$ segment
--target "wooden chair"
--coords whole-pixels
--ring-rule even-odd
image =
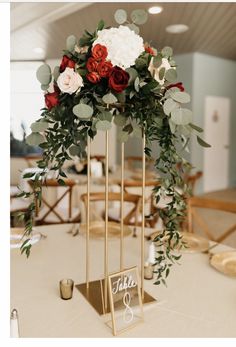
[[[38,154],[30,154],[32,155],[27,155],[24,157],[23,157],[25,160],[27,164],[28,168],[32,168],[36,166],[36,162],[42,159],[43,158],[42,155]]]
[[[193,222],[195,221],[196,223],[207,236],[211,240],[217,242],[221,242],[236,230],[236,224],[235,224],[222,233],[219,237],[215,237],[214,233],[209,228],[207,224],[199,214],[196,209],[197,208],[213,209],[215,210],[233,213],[236,214],[236,202],[228,202],[220,200],[212,199],[201,197],[195,197],[197,196],[189,198],[188,203],[188,231],[193,233]]]
[[[138,165],[141,166],[142,162],[142,156],[128,156],[125,158],[125,162],[127,169],[132,170],[136,169]],[[150,169],[153,165],[154,164],[154,160],[152,158],[146,157],[146,169]]]
[[[36,216],[35,220],[36,224],[40,225],[47,224],[51,224],[72,223],[80,221],[80,213],[77,208],[72,208],[72,194],[73,188],[77,183],[73,180],[69,179],[65,179],[65,186],[61,186],[55,179],[48,179],[42,182],[42,207],[36,206]],[[47,188],[54,191],[53,199],[53,203],[49,202],[49,198]],[[65,208],[59,206],[62,201],[65,197],[68,197],[68,202]],[[29,183],[32,189],[34,190],[34,181],[30,180]],[[58,198],[60,188],[64,188],[64,192],[62,192]],[[56,196],[54,201],[54,196]]]
[[[203,173],[202,171],[198,171],[194,174],[186,175],[185,179],[184,179],[189,188],[190,188],[191,194],[193,196],[195,192],[195,187],[198,180],[202,177]]]
[[[131,209],[125,216],[123,221],[125,225],[132,225],[137,226],[137,222],[138,212],[140,208],[140,206],[141,200],[139,195],[124,193],[124,203],[130,203],[133,205]],[[99,192],[97,193],[90,193],[90,202],[94,202],[105,201],[105,193],[101,193]],[[121,194],[117,193],[109,192],[108,195],[108,201],[111,202],[116,202],[114,201],[120,202],[121,198]],[[118,214],[117,218],[114,218],[108,215],[108,220],[110,221],[119,222],[121,213],[120,214],[120,209],[118,209]],[[82,194],[81,199],[84,203],[87,211],[87,194]],[[109,211],[108,214],[109,215]]]
[[[145,227],[147,227],[154,228],[159,218],[159,216],[157,208],[155,205],[155,198],[153,192],[148,196],[145,196],[145,205],[148,205],[148,213],[148,217],[145,218]],[[128,180],[124,180],[124,191],[127,193],[131,193],[131,189],[135,188],[139,189],[139,195],[136,190],[135,194],[142,196],[142,181],[138,180],[130,180],[126,179]],[[153,187],[153,188],[158,185],[158,181],[154,180],[147,180],[145,183],[145,187]],[[142,204],[140,204],[139,216],[141,216],[141,210]],[[138,221],[138,225],[141,225],[141,221]]]

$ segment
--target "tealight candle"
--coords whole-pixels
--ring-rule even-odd
[[[144,278],[149,280],[152,279],[153,279],[153,265],[149,263],[145,263],[144,268]]]
[[[74,281],[70,279],[64,279],[60,281],[60,294],[62,299],[67,300],[72,298],[73,291]]]

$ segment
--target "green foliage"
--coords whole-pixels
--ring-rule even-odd
[[[51,75],[51,69],[49,65],[47,64],[43,64],[38,68],[36,72],[36,76],[39,82],[44,86],[48,86],[50,84],[52,76]]]
[[[29,145],[33,146],[37,146],[44,142],[45,140],[44,136],[36,132],[34,132],[32,133],[26,137],[26,143]]]
[[[102,97],[103,102],[108,105],[111,104],[113,104],[117,102],[118,101],[116,97],[111,93],[109,93],[105,95]]]
[[[118,24],[122,24],[126,22],[127,20],[127,13],[126,11],[122,9],[119,9],[115,12],[114,17],[115,19]]]
[[[160,68],[165,57],[172,66],[176,66],[172,56],[173,52],[170,47],[165,47],[154,56],[144,51],[136,60],[135,64],[126,70],[130,75],[128,87],[121,93],[116,93],[109,88],[109,83],[103,77],[99,83],[92,84],[84,77],[87,73],[86,60],[90,57],[92,45],[97,36],[97,31],[104,29],[104,22],[100,21],[94,33],[86,31],[79,41],[80,47],[87,46],[84,53],[79,53],[74,50],[77,40],[73,35],[67,39],[67,49],[63,52],[76,62],[76,70],[83,78],[84,85],[79,92],[74,94],[60,93],[59,98],[59,104],[49,110],[47,108],[43,109],[39,120],[32,124],[32,133],[27,138],[27,142],[31,144],[39,144],[43,151],[43,159],[37,164],[43,170],[33,178],[34,186],[31,194],[22,192],[22,196],[33,199],[27,213],[26,236],[30,239],[33,217],[35,209],[35,201],[41,201],[41,182],[46,177],[47,169],[58,171],[57,181],[63,185],[66,176],[62,169],[65,162],[75,156],[83,159],[86,155],[87,137],[93,139],[99,131],[106,131],[112,128],[112,122],[118,126],[118,138],[120,142],[127,142],[130,136],[141,138],[145,132],[146,140],[145,154],[150,157],[155,156],[152,152],[153,144],[158,144],[160,149],[157,158],[154,157],[156,170],[160,176],[158,185],[153,189],[157,203],[162,196],[169,196],[171,200],[166,207],[157,212],[164,221],[164,229],[155,240],[157,247],[156,261],[157,265],[155,284],[166,284],[165,280],[169,275],[171,266],[178,261],[180,256],[175,253],[176,248],[181,247],[182,243],[179,232],[181,223],[185,215],[185,202],[183,198],[176,190],[176,186],[184,187],[184,195],[186,192],[183,177],[189,165],[182,157],[177,148],[187,148],[192,129],[201,133],[202,129],[192,123],[192,112],[181,105],[190,102],[190,96],[177,88],[167,87],[177,79],[177,72],[175,68],[168,69]],[[132,24],[127,24],[135,30],[148,19],[144,10],[136,10],[131,13]],[[37,77],[43,86],[48,86],[51,75],[51,71],[45,63],[37,72]],[[158,69],[159,78],[164,80],[164,84],[160,85],[150,73],[148,69],[152,59],[154,69]],[[117,10],[115,14],[116,21],[121,24],[127,23],[127,13],[122,10]],[[28,256],[30,252],[31,244],[26,242],[21,251]],[[197,136],[198,143],[203,146],[210,146]],[[57,80],[59,72],[58,66],[54,71],[54,79]],[[181,171],[177,168],[181,165]]]
[[[71,35],[67,38],[66,43],[66,47],[68,51],[73,52],[76,44],[77,44],[77,38],[73,35]]]
[[[131,18],[134,24],[140,25],[145,24],[148,18],[148,15],[146,11],[141,9],[136,9],[138,10],[133,10],[131,14]]]
[[[93,108],[91,106],[81,103],[79,104],[74,106],[73,109],[73,113],[79,118],[83,120],[84,119],[90,119],[93,113]]]

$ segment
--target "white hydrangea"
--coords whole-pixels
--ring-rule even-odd
[[[98,38],[94,41],[93,46],[97,44],[103,45],[107,48],[108,54],[107,60],[110,60],[113,66],[117,66],[121,68],[126,69],[135,64],[135,61],[144,50],[144,46],[143,39],[133,31],[129,29],[129,27],[121,25],[117,28],[104,29],[98,32]]]
[[[169,59],[163,58],[162,60],[162,64],[157,68],[154,67],[153,62],[153,58],[152,58],[149,65],[148,69],[155,80],[161,85],[163,85],[165,81],[165,78],[160,79],[159,74],[160,70],[164,67],[166,71],[172,68],[171,67],[171,66],[168,60]]]

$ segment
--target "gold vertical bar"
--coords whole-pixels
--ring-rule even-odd
[[[144,240],[145,220],[145,151],[144,153],[145,147],[145,130],[143,129],[142,149],[142,218],[141,237],[141,295],[143,301],[144,299]]]
[[[90,229],[90,143],[91,145],[90,140],[89,134],[87,137],[87,202],[86,229],[86,287],[88,290],[89,286],[89,272],[90,268],[89,249]]]
[[[121,189],[121,195],[120,210],[121,208],[120,215],[120,225],[121,229],[120,236],[120,271],[124,270],[123,269],[124,263],[123,256],[124,238],[124,142],[122,142],[121,145]]]
[[[106,157],[105,176],[105,245],[104,264],[104,275],[105,279],[103,280],[105,281],[104,286],[104,296],[105,308],[105,312],[107,312],[108,302],[107,293],[108,295],[108,177],[109,157],[109,133],[107,129],[106,134]]]

